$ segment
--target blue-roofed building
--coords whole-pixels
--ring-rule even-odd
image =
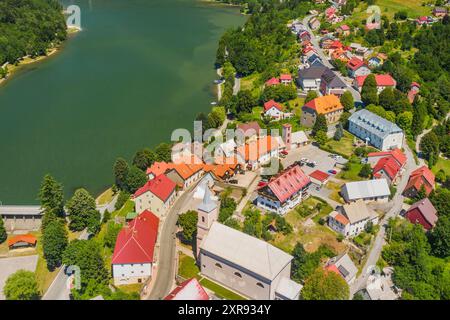
[[[399,148],[400,150],[402,147],[404,135],[402,129],[395,124],[367,110],[364,109],[352,114],[348,119],[349,123],[348,131],[369,144],[383,151]]]

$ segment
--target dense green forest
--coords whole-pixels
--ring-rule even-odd
[[[33,56],[45,55],[47,49],[64,40],[67,37],[65,20],[60,3],[56,0],[0,0],[0,66],[6,62],[14,63],[19,59],[26,55]]]

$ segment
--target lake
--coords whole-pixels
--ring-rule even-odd
[[[0,202],[4,204],[36,204],[37,193],[43,176],[48,172],[64,185],[66,196],[71,195],[76,188],[85,187],[95,196],[113,183],[112,165],[118,156],[131,160],[135,151],[143,147],[153,147],[164,141],[169,141],[172,130],[181,127],[191,129],[193,120],[198,112],[211,110],[210,102],[215,100],[213,81],[216,77],[214,62],[218,41],[226,29],[242,25],[245,19],[236,8],[213,5],[191,0],[81,0],[77,1],[62,1],[65,5],[74,4],[80,6],[83,31],[71,37],[60,52],[45,60],[25,67],[0,87]]]

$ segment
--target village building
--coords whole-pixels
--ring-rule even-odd
[[[337,34],[340,36],[341,36],[345,37],[350,35],[350,27],[347,25],[345,24],[341,26],[336,29]]]
[[[388,74],[377,74],[376,73],[375,78],[377,89],[377,93],[380,94],[383,90],[387,88],[392,88],[393,90],[396,86],[396,81]],[[353,85],[357,91],[361,92],[365,81],[367,77],[368,76],[359,76],[354,79]]]
[[[360,199],[356,201],[348,204],[344,204],[342,207],[338,207],[337,210],[332,212],[328,217],[328,225],[330,228],[346,237],[352,237],[356,236],[365,230],[366,225],[370,222],[374,224],[374,225],[378,223],[378,216],[376,212],[367,206],[363,199]]]
[[[383,151],[394,149],[401,149],[403,144],[404,135],[402,129],[395,124],[365,109],[356,112],[351,115],[348,120],[348,131],[365,142]]]
[[[368,61],[368,63],[369,67],[376,68],[382,65],[382,60],[378,57],[371,57]]]
[[[310,27],[312,30],[316,30],[320,27],[321,23],[316,17],[312,17],[314,18],[310,19],[308,23]]]
[[[419,191],[423,188],[425,192],[426,196],[427,196],[431,193],[435,186],[435,176],[431,170],[425,165],[413,171],[410,176],[406,187],[403,193],[406,196],[410,198],[414,198],[417,196]]]
[[[306,69],[299,70],[298,83],[302,90],[306,92],[313,90],[314,91],[318,91],[320,88],[322,76],[328,68],[322,65],[323,66],[312,66]]]
[[[258,190],[258,196],[256,200],[256,205],[266,210],[283,215],[291,210],[301,202],[307,195],[307,188],[311,182],[309,178],[298,165],[292,165],[276,176],[271,179],[267,185]]]
[[[154,250],[158,235],[159,219],[156,215],[146,210],[133,220],[128,223],[119,233],[116,242],[112,259],[112,272],[115,285],[121,285],[139,283],[144,283],[148,278],[152,276],[152,272],[154,261]]]
[[[320,114],[324,115],[327,121],[327,124],[338,122],[344,110],[344,108],[339,99],[336,95],[326,95],[314,99],[305,104],[302,108],[301,125],[308,127],[313,127],[318,115]]]
[[[411,223],[415,224],[419,224],[423,226],[426,231],[431,230],[435,226],[438,219],[437,212],[430,200],[427,198],[420,200],[415,203],[406,211],[405,216]]]
[[[15,235],[8,238],[8,246],[10,250],[15,249],[27,248],[32,247],[36,247],[37,241],[37,237],[31,234],[21,234],[19,235]]]
[[[407,94],[408,100],[411,104],[414,102],[415,98],[420,91],[420,85],[416,82],[412,82],[411,85],[410,89]]]
[[[291,113],[286,113],[283,111],[284,109],[282,105],[278,103],[273,100],[267,101],[269,102],[264,103],[264,115],[276,120],[280,120],[291,117]]]
[[[309,175],[311,182],[312,183],[320,187],[324,186],[329,181],[330,175],[320,170],[316,170],[309,174]]]
[[[265,86],[268,87],[278,85],[280,84],[280,80],[278,78],[274,77],[272,77],[272,78],[268,80],[265,82]]]
[[[352,284],[356,279],[357,273],[358,273],[358,269],[351,259],[347,253],[345,253],[338,256],[331,258],[327,263],[325,267],[326,270],[334,272],[342,277],[348,284]]]
[[[186,280],[179,285],[166,296],[163,300],[187,300],[191,301],[196,300],[211,300],[208,294],[195,277],[190,279]]]
[[[4,226],[7,232],[19,231],[35,231],[40,229],[44,212],[44,210],[39,206],[24,206],[14,205],[12,206],[0,205],[0,219],[3,218]]]
[[[335,95],[339,97],[342,96],[345,91],[347,87],[347,85],[341,80],[338,75],[329,69],[323,73],[323,74],[321,78],[320,91],[324,96],[329,95]]]
[[[349,182],[343,185],[341,189],[341,194],[346,202],[354,202],[360,199],[366,202],[377,202],[384,203],[388,202],[390,194],[391,194],[388,182],[384,179],[375,179],[371,180],[353,182]]]
[[[197,258],[199,256],[201,244],[208,233],[213,223],[218,220],[220,206],[217,200],[213,200],[211,192],[209,187],[205,182],[204,190],[205,190],[202,202],[200,204],[197,208],[198,216],[196,246],[197,251],[196,254]]]
[[[219,156],[223,156],[227,158],[231,157],[235,154],[235,150],[237,146],[237,145],[234,139],[230,139],[222,143],[218,146],[215,151],[217,153],[214,155]]]
[[[374,152],[368,153],[366,160],[366,162],[370,164],[373,169],[379,161],[380,160],[384,158],[390,158],[394,159],[396,163],[400,166],[401,169],[403,169],[407,161],[407,157],[406,156],[399,148],[391,150],[382,152]]]
[[[289,74],[281,74],[279,80],[280,78],[280,82],[285,85],[288,85],[292,83],[292,76]]]
[[[237,157],[238,163],[245,163],[248,170],[254,170],[261,166],[269,163],[272,158],[278,158],[279,152],[279,146],[277,140],[270,136],[264,136],[255,140],[249,141],[242,145],[238,146],[237,151]]]
[[[296,149],[302,146],[306,146],[310,142],[305,132],[303,131],[295,131],[297,132],[293,132],[291,138],[291,149]]]
[[[384,157],[379,160],[373,169],[373,178],[378,179],[386,179],[389,184],[396,184],[401,174],[401,166],[397,163],[393,157]]]
[[[447,15],[447,8],[443,7],[434,7],[432,13],[435,17],[445,17],[443,16]]]
[[[156,177],[164,173],[182,189],[187,188],[197,181],[203,175],[202,168],[202,161],[193,159],[187,163],[182,162],[178,163],[154,162],[151,167],[148,168],[146,172],[149,180],[152,180]]]
[[[147,210],[151,211],[160,218],[164,216],[175,201],[176,197],[176,183],[170,179],[164,174],[162,174],[149,181],[142,187],[137,190],[134,195],[134,200],[137,214],[139,214]]]
[[[231,289],[248,298],[258,300],[270,300],[288,298],[297,299],[302,288],[290,279],[292,256],[266,242],[214,221],[201,245],[199,262],[202,275]],[[295,286],[299,292],[291,292]]]
[[[347,66],[348,73],[350,77],[355,78],[359,76],[365,76],[371,73],[370,69],[369,68],[364,61],[359,59],[355,57],[354,57],[348,61]]]
[[[254,122],[242,123],[237,125],[237,130],[240,130],[243,134],[245,138],[254,138],[259,136],[262,134],[260,125],[256,121],[252,121]]]

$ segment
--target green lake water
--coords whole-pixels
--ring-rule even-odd
[[[49,173],[63,183],[67,197],[78,187],[86,187],[94,196],[113,183],[112,166],[117,156],[130,160],[137,149],[147,146],[152,147],[163,141],[169,141],[173,129],[182,127],[192,129],[192,121],[197,113],[211,109],[210,102],[215,99],[212,82],[215,78],[214,61],[218,40],[226,29],[242,25],[246,19],[234,8],[206,4],[193,0],[77,0],[62,3],[80,5],[83,31],[70,38],[59,53],[41,62],[27,66],[0,87],[0,202],[4,204],[31,204],[36,202],[36,195],[43,175]]]

